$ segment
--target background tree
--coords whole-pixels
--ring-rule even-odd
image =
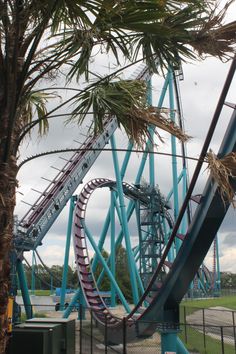
[[[54,265],[46,268],[40,264],[34,266],[35,282],[35,290],[51,290],[51,286],[52,284],[54,291],[56,287],[61,287],[62,276],[63,272],[63,267],[59,265]],[[73,270],[68,264],[67,287],[68,288],[76,289],[78,286],[78,278],[76,270]],[[28,264],[24,264],[24,269],[27,281],[28,288],[31,289],[32,271],[32,267]]]
[[[229,272],[221,272],[221,288],[224,289],[233,289],[235,292],[236,288],[236,274]]]
[[[102,291],[110,291],[110,282],[108,277],[106,273],[103,278],[99,287],[99,290]],[[94,274],[96,280],[98,279],[103,269],[102,265],[99,260]],[[105,261],[106,260],[107,260],[109,256],[108,252],[105,250],[103,248],[101,253]],[[92,258],[91,263],[92,265],[93,260]]]
[[[116,280],[122,292],[127,300],[127,301],[132,302],[132,292],[129,274],[128,269],[128,260],[126,250],[122,245],[119,245],[116,250],[115,275]],[[108,274],[105,274],[99,288],[100,291],[111,291],[111,283],[107,275]],[[103,268],[100,262],[98,262],[95,273],[95,279],[97,280],[99,276],[103,270]],[[109,257],[109,256],[108,252],[103,249],[102,252],[103,257],[106,261]],[[92,259],[91,262],[92,264]]]
[[[131,62],[144,59],[152,70],[156,72],[156,58],[161,69],[169,65],[178,65],[179,60],[192,59],[208,54],[225,58],[230,53],[235,42],[235,22],[224,26],[222,22],[225,12],[232,0],[228,1],[223,11],[217,13],[213,1],[194,0],[194,1],[154,0],[127,1],[111,0],[0,0],[0,353],[5,352],[6,340],[6,310],[9,287],[9,258],[13,229],[13,216],[15,201],[16,178],[18,170],[17,161],[20,144],[24,138],[35,126],[39,126],[39,134],[47,132],[49,114],[46,109],[46,102],[54,95],[44,90],[39,90],[42,80],[55,77],[60,74],[63,66],[66,73],[68,84],[73,77],[78,79],[84,74],[86,79],[89,79],[90,58],[95,46],[99,50],[111,52],[117,62],[118,67],[124,57]],[[78,91],[75,96],[60,104],[52,110],[51,114],[67,103],[72,101],[76,104],[71,117],[81,123],[90,109],[94,112],[94,123],[93,128],[95,132],[102,130],[104,113],[116,114],[119,124],[123,126],[129,136],[139,143],[143,141],[149,122],[156,123],[155,116],[159,113],[149,109],[145,104],[145,84],[138,82],[114,82],[115,74],[91,84],[83,91]]]
[[[133,298],[132,296],[132,292],[130,279],[129,272],[127,272],[128,266],[128,261],[126,249],[121,245],[117,248],[116,255],[116,276],[117,282],[121,290],[128,302],[132,303]]]

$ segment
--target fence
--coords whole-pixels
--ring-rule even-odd
[[[93,316],[92,317],[90,312],[85,321],[80,313],[79,318],[79,325],[78,329],[77,336],[79,336],[79,345],[78,354],[96,354],[100,353],[109,354],[117,353],[122,354],[131,354],[140,353],[154,354],[161,353],[161,345],[160,336],[157,332],[152,336],[146,339],[142,338],[138,339],[134,342],[127,342],[127,332],[129,328],[125,318],[121,319],[122,324],[122,328],[121,343],[117,345],[112,344],[108,335],[108,327],[106,322],[102,333],[98,328],[97,323]]]
[[[180,337],[187,346],[193,349],[196,349],[200,352],[212,354],[236,354],[236,329],[235,325],[236,319],[236,311],[219,309],[211,309],[197,308],[186,306],[180,308],[181,333]]]
[[[194,353],[215,354],[236,354],[236,329],[235,325],[236,317],[236,311],[224,310],[195,308],[186,306],[180,307],[180,322],[177,326],[179,329],[179,336],[188,349]],[[74,316],[77,320],[76,331],[76,353],[81,354],[110,354],[115,353],[132,354],[136,353],[149,354],[156,354],[161,353],[161,341],[158,332],[163,327],[159,323],[151,322],[156,326],[157,330],[150,338],[144,339],[139,339],[135,342],[131,343],[127,343],[127,325],[125,319],[122,319],[122,343],[118,345],[112,345],[108,337],[108,328],[105,324],[103,333],[98,328],[97,323],[91,315],[90,311],[86,310],[86,320],[84,317],[84,308],[80,307],[73,308],[74,312]],[[50,313],[50,317],[56,316],[55,305],[34,304],[30,309],[38,316],[43,316]]]

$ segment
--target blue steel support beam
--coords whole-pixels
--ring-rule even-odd
[[[173,194],[173,187],[168,194],[166,198],[167,202],[169,201]],[[183,177],[184,170],[182,170],[178,177],[178,184],[179,184]]]
[[[137,175],[135,180],[135,184],[140,184],[141,179],[146,163],[148,155],[149,148],[148,141],[142,157],[142,158]],[[164,99],[167,91],[168,85],[169,80],[167,75],[163,86],[162,89],[158,104],[158,107],[162,107]],[[130,201],[128,205],[127,212],[127,216],[128,220],[129,220],[134,210],[135,206],[134,202]],[[116,242],[116,248],[121,244],[123,237],[123,232],[121,231],[118,236]],[[110,219],[110,215],[108,211],[104,227],[105,230],[105,226],[106,226],[108,230]],[[97,281],[98,286],[103,278],[105,272],[103,270],[100,275]],[[104,238],[103,242],[104,242],[106,234],[104,231],[102,235]],[[121,175],[123,176],[124,175],[121,170]],[[124,166],[125,168],[125,164],[124,162]],[[109,258],[108,261],[109,263]]]
[[[95,252],[98,256],[99,260],[101,263],[110,280],[114,287],[121,301],[127,312],[129,312],[131,311],[129,306],[125,298],[118,285],[109,268],[93,238],[93,237],[86,225],[83,219],[81,221],[82,226],[83,224],[84,230]]]
[[[114,204],[115,196],[113,191],[111,191],[111,196],[110,215],[111,224],[110,233],[110,256],[111,272],[114,278],[115,278],[116,269],[115,264],[116,258],[115,239],[115,209]],[[111,287],[111,306],[114,307],[116,306],[116,298],[115,300],[116,294],[114,285],[112,282]]]
[[[141,294],[145,293],[144,292],[144,290],[141,278],[137,267],[136,262],[135,263],[135,272],[137,280]],[[117,200],[115,195],[114,199],[114,205],[116,209],[121,226],[122,224],[122,217],[119,206]],[[127,212],[127,220],[129,221],[130,218],[129,215],[132,216],[128,213],[130,212]],[[111,262],[110,256],[107,261],[107,264]],[[114,249],[116,250],[118,246],[117,244],[117,247],[114,243]],[[100,285],[101,280],[99,276],[98,282]],[[123,230],[121,230],[122,234],[123,236]],[[135,258],[135,253],[134,256]]]
[[[80,298],[81,300],[81,294],[82,292],[80,288],[78,289],[77,290],[73,296],[69,305],[64,312],[62,317],[64,318],[68,318],[71,312],[74,307],[78,302]]]
[[[187,235],[171,268],[156,299],[152,303],[147,314],[143,316],[143,320],[147,320],[151,317],[151,313],[156,311],[156,319],[162,321],[167,321],[166,316],[168,316],[168,322],[174,321],[178,321],[178,312],[172,309],[178,309],[178,305],[186,293],[193,278],[203,261],[220,227],[229,207],[229,201],[223,201],[217,184],[210,176],[202,195],[202,201],[196,210],[188,230]],[[236,111],[234,111],[218,154],[218,157],[221,158],[232,152],[236,152]],[[232,178],[232,186],[236,192],[236,181]]]
[[[177,169],[176,146],[176,137],[173,135],[171,135],[172,166],[172,176],[173,186],[174,206],[174,219],[176,220],[179,213],[179,206],[178,185],[178,173]],[[170,114],[171,119],[175,124],[175,111],[174,113],[175,107],[174,99],[173,80],[173,72],[169,70],[169,94]],[[181,241],[179,240],[180,239],[176,240],[176,244],[177,252],[181,245]]]
[[[131,283],[132,291],[134,304],[137,304],[139,299],[137,284],[136,279],[136,274],[135,267],[136,267],[134,258],[131,245],[130,236],[128,225],[127,215],[126,210],[124,199],[122,183],[119,166],[118,158],[116,150],[116,145],[114,136],[112,136],[110,140],[111,142],[113,161],[115,172],[117,184],[118,196],[119,200],[122,219],[122,227],[125,239],[127,253],[128,255],[128,261]]]
[[[17,263],[16,263],[18,278],[20,286],[22,296],[26,313],[27,319],[29,319],[33,317],[33,312],[29,294],[26,277],[25,276],[24,268],[21,260],[19,259],[17,259]]]
[[[182,173],[183,173],[182,184],[182,199],[183,201],[186,195],[187,187],[187,170],[184,166]],[[181,233],[184,234],[186,233],[187,229],[187,212],[186,212],[183,218],[181,225]]]
[[[36,262],[35,253],[33,249],[32,254],[32,262],[31,277],[31,294],[34,295],[35,295],[35,275],[36,267],[35,269]]]
[[[75,204],[77,198],[76,196],[72,196],[70,200],[69,211],[69,215],[67,229],[66,244],[64,257],[63,272],[61,289],[60,302],[60,310],[62,311],[64,310],[65,298],[66,294],[67,276],[68,272],[69,256],[70,247],[71,235],[73,220],[73,216]]]
[[[223,201],[219,192],[217,183],[210,177],[202,195],[202,200],[195,213],[192,222],[188,231],[188,235],[177,257],[176,261],[175,271],[176,273],[172,280],[177,279],[177,284],[175,281],[170,297],[166,299],[168,303],[172,298],[176,300],[180,298],[191,280],[194,276],[196,269],[199,268],[203,261],[207,251],[213,241],[229,207],[229,203],[227,201]],[[220,149],[218,155],[220,158],[231,152],[236,152],[236,110],[232,117]],[[231,183],[236,191],[236,185],[235,180]],[[178,284],[182,284],[181,288]]]
[[[221,289],[221,281],[220,268],[219,251],[218,234],[217,234],[215,239],[216,245],[216,288],[219,292]]]
[[[110,211],[108,211],[103,228],[99,240],[98,247],[100,251],[101,251],[104,245],[105,240],[108,230],[110,222]],[[129,142],[128,149],[129,151],[126,152],[125,156],[121,169],[120,173],[121,175],[121,179],[123,180],[128,164],[131,154],[133,146],[133,142]],[[95,255],[93,260],[92,267],[93,272],[95,271],[97,266],[98,260],[97,256]]]
[[[160,331],[161,337],[161,354],[172,353],[172,354],[176,354],[177,352],[177,333],[179,333],[175,330],[162,330]]]

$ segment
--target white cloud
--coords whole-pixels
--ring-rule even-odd
[[[184,65],[184,72],[185,80],[180,84],[186,131],[194,138],[188,143],[188,155],[198,157],[200,153],[202,144],[205,137],[228,70],[229,64],[223,64],[215,59],[209,59],[201,63]],[[18,176],[20,187],[19,191],[25,194],[24,196],[18,194],[16,212],[22,216],[28,210],[28,206],[20,203],[20,199],[24,199],[31,204],[38,197],[37,193],[30,191],[31,187],[41,190],[45,189],[48,184],[39,177],[44,176],[50,179],[57,173],[48,166],[52,165],[59,167],[63,166],[63,161],[54,156],[37,160],[23,167]],[[39,142],[34,140],[25,143],[22,149],[22,157],[31,155],[40,151],[61,147],[78,146],[73,140],[83,141],[84,137],[81,133],[86,132],[86,128],[78,128],[73,125],[64,126],[61,120],[53,123],[48,137]],[[63,235],[66,235],[68,208],[63,211],[56,223],[44,238],[44,245],[38,249],[42,257],[48,265],[57,264],[62,264],[65,250]],[[109,193],[101,190],[92,197],[88,207],[88,215],[93,225],[92,229],[100,228],[104,221],[109,200]],[[167,194],[172,185],[171,166],[171,158],[156,156],[156,180],[160,187],[161,191]],[[111,153],[103,152],[84,179],[84,183],[94,177],[105,177],[114,178]],[[222,250],[221,263],[221,270],[227,270],[236,271],[236,267],[233,263],[236,253],[236,245],[228,248],[220,241],[220,246]],[[216,153],[218,148],[231,114],[231,111],[227,108],[221,118],[215,136],[211,145]],[[127,171],[125,180],[133,183],[139,166],[141,154],[137,157],[132,155]],[[154,102],[158,102],[156,96],[160,94],[163,81],[156,77],[153,81],[154,91]],[[235,94],[236,84],[235,78],[227,99],[229,101],[235,102]],[[120,132],[117,137],[117,147],[125,147],[124,133]],[[170,151],[170,144],[167,139],[165,144],[158,143],[158,151]],[[197,191],[201,192],[207,173],[201,173]],[[223,226],[222,232],[232,226],[235,213]],[[196,162],[189,162],[189,173],[192,174]],[[144,174],[146,181],[148,178],[148,165]],[[179,143],[176,149],[180,152]],[[169,135],[161,133],[165,138]],[[77,191],[81,190],[81,185]],[[71,257],[73,258],[73,251]]]

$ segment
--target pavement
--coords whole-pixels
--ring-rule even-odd
[[[235,324],[236,322],[236,314],[234,315],[234,311],[229,310],[228,308],[218,306],[207,309],[204,309],[205,333],[213,338],[221,340],[222,334],[224,338],[224,342],[231,344],[234,343],[234,339],[236,334],[233,325],[233,316],[235,316]],[[188,315],[186,319],[188,324],[193,325],[192,327],[197,329],[198,331],[203,332],[203,310],[201,309],[196,311],[190,315]],[[222,330],[221,327],[225,327]]]

